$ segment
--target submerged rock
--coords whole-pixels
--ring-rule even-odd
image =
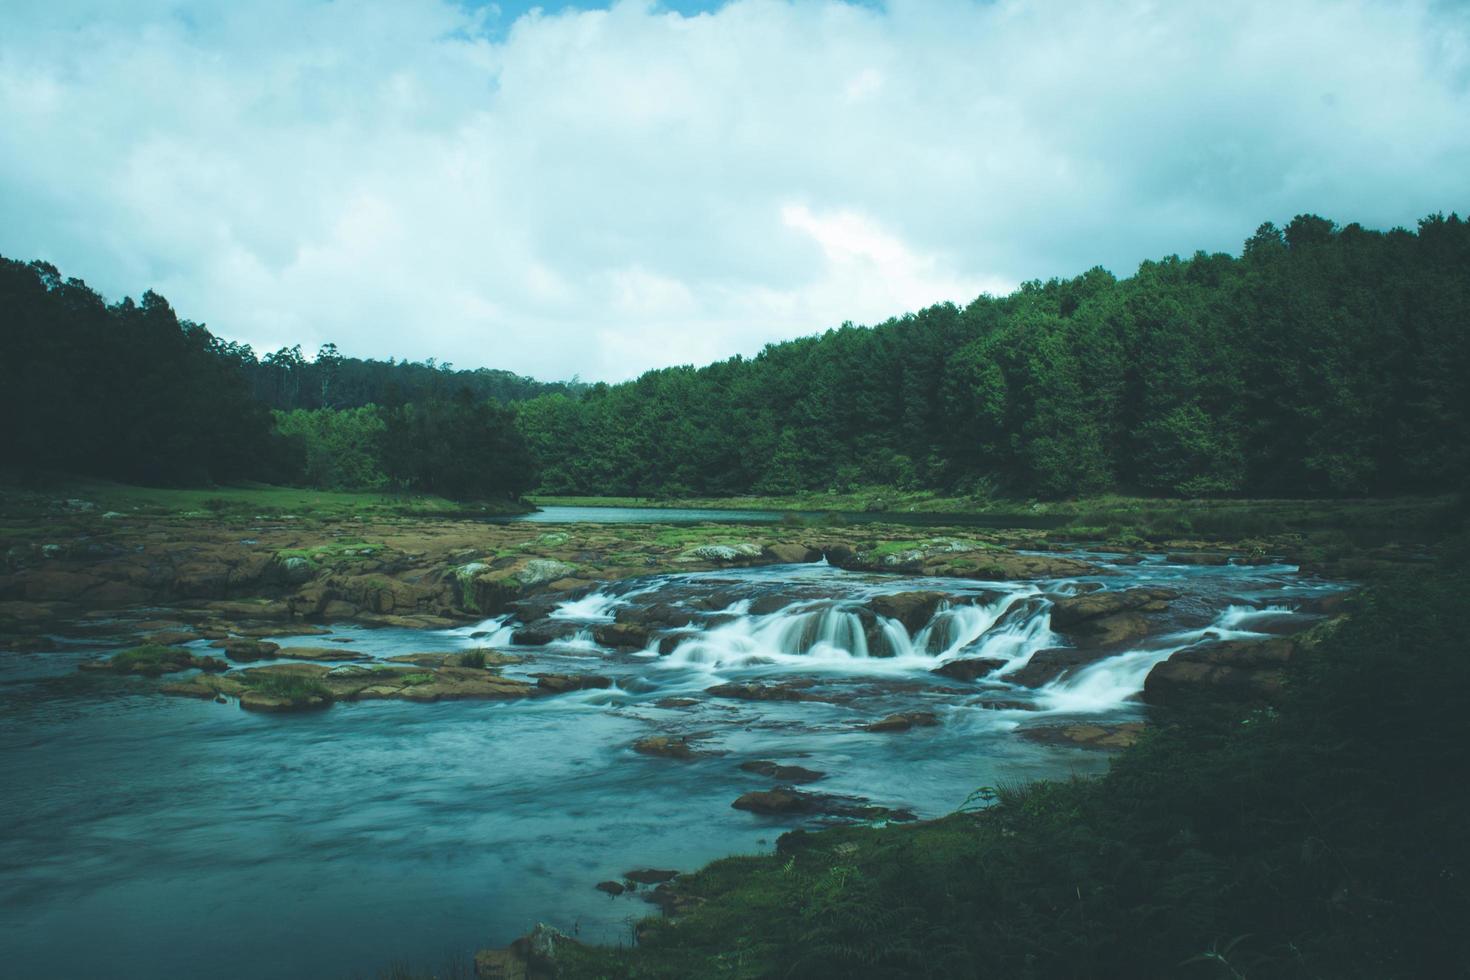
[[[799,766],[779,764],[768,760],[752,760],[741,764],[739,769],[787,784],[801,784],[813,782],[825,778],[826,774]]]
[[[933,727],[939,724],[937,717],[931,712],[909,712],[890,715],[863,727],[867,731],[877,733],[887,733],[907,731],[915,727]]]
[[[705,754],[696,751],[685,736],[653,735],[636,740],[633,744],[634,751],[644,755],[684,760],[690,760]]]
[[[608,880],[599,882],[595,885],[596,889],[604,892],[614,897],[620,896],[627,890],[625,886],[617,881]]]
[[[831,699],[804,690],[814,682],[808,681],[789,681],[783,683],[767,684],[756,682],[735,682],[718,685],[705,689],[710,696],[752,701],[826,701]]]

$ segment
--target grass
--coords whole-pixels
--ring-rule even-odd
[[[1470,719],[1461,702],[1470,680],[1463,630],[1470,569],[1461,557],[1456,567],[1379,584],[1317,652],[1294,661],[1287,699],[1276,708],[1210,703],[1154,713],[1155,728],[1099,779],[988,788],[976,796],[987,807],[916,825],[844,828],[782,836],[776,854],[720,860],[676,884],[687,905],[678,918],[644,920],[633,948],[581,947],[562,957],[561,976],[590,978],[1003,976],[1008,977],[1374,977],[1464,976],[1470,964],[1460,933],[1470,914],[1470,839],[1463,833],[1463,815],[1470,806]]]
[[[277,671],[245,671],[239,677],[249,688],[263,695],[293,701],[305,701],[315,696],[328,700],[333,699],[330,690],[317,678],[293,672]]]
[[[492,501],[469,504],[431,495],[317,490],[256,484],[202,488],[168,488],[144,487],[108,481],[58,477],[44,480],[27,479],[25,487],[12,480],[0,482],[0,512],[8,516],[40,516],[51,512],[59,501],[77,499],[96,505],[89,515],[113,512],[125,515],[249,520],[258,517],[292,517],[328,520],[360,516],[460,516],[468,514],[512,514],[524,512],[525,506],[505,501]]]
[[[482,669],[486,666],[486,656],[484,651],[476,649],[464,652],[458,655],[455,659],[458,666],[467,668]]]
[[[186,651],[171,647],[153,644],[147,644],[118,652],[111,659],[114,669],[130,672],[158,672],[179,662],[188,661],[191,655]]]

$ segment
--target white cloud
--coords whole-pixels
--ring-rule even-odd
[[[1308,0],[1298,3],[890,2],[886,8],[741,0],[687,19],[644,3],[519,18],[509,31],[448,1],[274,0],[262,5],[149,1],[63,5],[13,0],[0,11],[0,253],[49,259],[113,296],[156,287],[184,313],[261,349],[334,340],[347,352],[500,366],[545,377],[623,378],[650,366],[708,360],[852,320],[863,322],[1101,263],[1124,275],[1142,258],[1195,248],[1234,249],[1259,221],[1306,211],[1387,226],[1436,210],[1465,209],[1470,158],[1470,57],[1463,8],[1429,1]]]

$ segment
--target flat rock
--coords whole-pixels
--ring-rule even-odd
[[[931,670],[932,674],[962,681],[972,681],[980,677],[987,676],[1005,665],[1007,661],[991,658],[962,658],[949,661]]]
[[[563,693],[591,689],[606,689],[612,686],[612,678],[596,675],[535,674],[538,687],[551,693]]]
[[[1111,750],[1126,748],[1136,743],[1146,727],[1141,721],[1118,724],[1105,725],[1091,724],[1078,724],[1055,726],[1039,726],[1020,729],[1019,734],[1027,740],[1044,744]]]

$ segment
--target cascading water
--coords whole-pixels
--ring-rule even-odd
[[[627,600],[598,591],[590,593],[578,599],[564,602],[548,615],[549,619],[595,622],[612,622],[615,608],[622,604]]]
[[[868,658],[869,651],[862,617],[850,610],[835,606],[814,610],[791,612],[783,611],[763,616],[739,615],[732,621],[705,631],[681,643],[667,660],[674,664],[702,664],[710,667],[743,666],[762,661],[768,662],[800,658],[813,663],[826,660],[849,661],[855,658]]]
[[[1042,688],[1038,693],[1038,704],[1043,710],[1069,712],[1104,712],[1122,707],[1142,690],[1149,671],[1156,665],[1181,650],[1207,640],[1230,640],[1263,636],[1244,627],[1252,618],[1290,614],[1285,607],[1256,608],[1251,606],[1231,605],[1206,627],[1163,635],[1145,643],[1143,647],[1105,658]]]
[[[516,627],[511,622],[512,617],[507,615],[489,618],[473,625],[443,631],[446,635],[464,638],[476,646],[501,646],[509,644]]]

